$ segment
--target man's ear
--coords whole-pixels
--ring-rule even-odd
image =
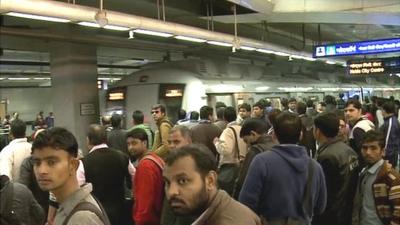
[[[209,171],[205,178],[205,183],[207,191],[211,191],[213,188],[217,187],[217,175],[216,171],[210,170],[212,171]]]

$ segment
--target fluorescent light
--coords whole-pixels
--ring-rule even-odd
[[[291,58],[298,59],[304,59],[304,56],[298,55],[290,55]]]
[[[4,77],[0,77],[0,80],[4,80],[5,78]]]
[[[24,77],[10,77],[6,79],[10,80],[29,80],[32,78]]]
[[[241,46],[240,49],[249,51],[253,51],[257,49],[256,48],[247,46]]]
[[[312,87],[278,87],[279,91],[280,90],[291,92],[297,92],[297,91],[301,92],[305,91],[309,91],[313,89]]]
[[[231,47],[234,46],[230,43],[215,41],[207,41],[208,44],[220,46],[227,47]]]
[[[118,77],[115,78],[105,77],[104,77],[99,77],[98,80],[114,81],[118,81],[122,79]]]
[[[264,49],[256,49],[257,52],[265,53],[269,54],[273,54],[275,52],[270,50]]]
[[[120,26],[112,25],[105,25],[103,28],[105,29],[121,31],[126,31],[130,29],[129,27]],[[77,24],[84,26],[98,28],[100,28],[100,25],[96,23],[83,21],[84,22],[80,22]]]
[[[80,22],[77,24],[84,26],[91,27],[100,28],[100,25],[96,23],[90,22]]]
[[[282,52],[274,52],[273,54],[280,56],[290,56],[290,54]]]
[[[189,41],[199,43],[203,43],[207,41],[208,40],[197,38],[186,36],[179,35],[174,37],[174,38],[181,40]]]
[[[331,65],[336,64],[336,62],[327,60],[327,61],[324,62]]]
[[[5,15],[18,17],[25,18],[33,19],[37,20],[41,20],[55,22],[59,22],[66,23],[71,22],[70,20],[66,19],[65,19],[54,17],[43,16],[30,14],[21,13],[13,12],[8,12],[10,13],[5,13],[7,14]]]
[[[44,77],[36,77],[32,79],[36,80],[49,80],[52,78]]]
[[[149,35],[164,37],[172,37],[173,35],[169,33],[167,33],[155,31],[140,29],[135,29],[134,32],[137,33]]]
[[[256,87],[255,90],[258,91],[265,91],[269,89],[271,87],[266,86],[262,86],[260,87]]]
[[[110,25],[106,25],[102,28],[106,29],[120,31],[126,31],[131,30],[129,29],[131,28],[122,26]]]
[[[303,57],[304,60],[311,61],[316,61],[317,59],[310,57]]]

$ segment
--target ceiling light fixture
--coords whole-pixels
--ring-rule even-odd
[[[308,57],[304,56],[303,59],[309,61],[316,61],[317,59],[310,57]]]
[[[208,44],[219,46],[227,47],[231,47],[234,46],[230,43],[215,41],[207,41]]]
[[[277,52],[272,53],[279,56],[290,56],[290,54],[282,52],[277,51]]]
[[[246,46],[241,46],[240,49],[242,50],[251,51],[255,51],[256,49],[257,48]]]
[[[255,90],[258,91],[265,91],[269,89],[271,87],[266,86],[262,86],[260,87],[256,87]]]
[[[149,35],[155,36],[166,37],[172,37],[173,35],[173,34],[162,32],[148,30],[140,29],[135,29],[134,32],[137,33]]]
[[[324,62],[327,64],[333,65],[337,63],[336,62],[327,60],[327,61]]]
[[[66,23],[71,22],[70,20],[61,18],[53,17],[43,16],[31,14],[20,13],[16,12],[9,12],[5,14],[9,16],[11,16],[25,18],[39,20],[41,20],[53,22],[59,22]]]
[[[207,41],[208,40],[197,38],[186,36],[178,35],[173,37],[179,40],[183,40],[193,42],[199,43],[203,43]]]
[[[126,31],[130,29],[129,27],[120,26],[112,25],[105,25],[103,28],[105,29],[121,31]],[[99,24],[91,22],[87,22],[83,21],[85,22],[80,22],[77,24],[84,26],[98,28],[102,27]]]
[[[52,78],[44,77],[36,77],[32,79],[36,80],[49,80]]]
[[[24,77],[10,77],[6,79],[10,80],[29,80],[32,78]]]
[[[265,53],[269,54],[273,54],[274,52],[275,51],[264,49],[256,49],[257,52]]]

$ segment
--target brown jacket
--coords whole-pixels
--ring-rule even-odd
[[[219,190],[216,196],[209,207],[207,209],[192,225],[261,225],[260,218],[252,211],[249,208],[230,197],[225,191]]]
[[[158,129],[155,134],[155,138],[152,150],[153,151],[164,160],[167,156],[169,152],[168,145],[168,140],[169,132],[172,127],[172,124],[167,117],[164,117],[164,118],[157,122],[157,125]]]
[[[199,123],[191,128],[192,135],[192,139],[193,143],[202,144],[206,145],[212,152],[216,157],[218,153],[216,148],[213,142],[214,138],[218,137],[221,135],[222,131],[220,128],[213,124],[209,121],[205,120],[201,120]]]

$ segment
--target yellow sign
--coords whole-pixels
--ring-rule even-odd
[[[385,71],[385,67],[383,62],[381,61],[371,61],[367,62],[352,62],[348,64],[348,70],[350,75],[366,75],[373,74],[384,73]]]

